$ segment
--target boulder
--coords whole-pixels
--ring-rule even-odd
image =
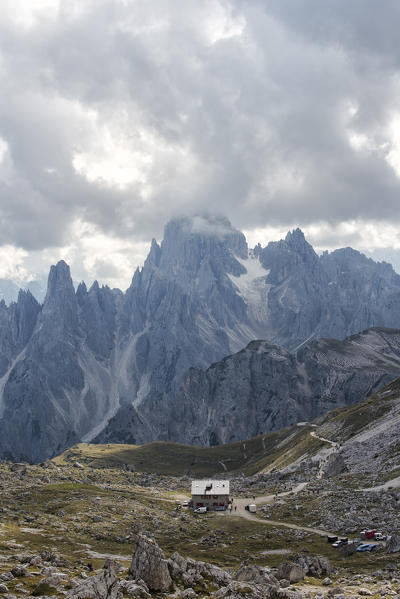
[[[119,589],[118,573],[121,569],[121,565],[111,559],[107,559],[101,571],[93,576],[88,578],[67,593],[66,598],[69,599],[122,599],[122,595]]]
[[[339,552],[341,556],[346,557],[351,555],[355,553],[356,551],[356,547],[355,543],[350,542],[352,543],[347,543],[339,547]]]
[[[120,582],[120,588],[123,592],[123,594],[138,599],[150,599],[151,596],[147,587],[143,581],[124,581],[126,580]]]
[[[6,585],[4,584],[0,584],[0,594],[8,594],[8,589]]]
[[[264,588],[266,595],[269,595],[273,590],[277,590],[279,587],[279,583],[276,577],[266,568],[262,568],[253,564],[250,565],[246,564],[242,564],[239,568],[234,578],[240,582],[248,583]]]
[[[303,579],[304,579],[305,575],[305,571],[302,566],[297,563],[283,562],[278,566],[276,577],[280,580],[284,579],[289,581],[290,583],[294,583],[298,582]]]
[[[301,554],[294,557],[293,562],[299,565],[304,569],[305,575],[309,575],[317,577],[323,576],[329,576],[332,571],[332,567],[328,559],[322,556],[317,556],[305,555]]]
[[[342,587],[338,586],[330,588],[328,591],[327,597],[335,597],[335,599],[338,599],[338,597],[344,594],[344,591]]]
[[[169,572],[173,580],[177,582],[182,581],[185,587],[191,587],[197,583],[201,582],[205,579],[213,581],[220,586],[227,585],[232,581],[232,577],[224,570],[218,567],[208,563],[194,560],[190,558],[184,558],[175,552],[168,561]]]
[[[340,453],[332,453],[327,459],[325,463],[322,468],[322,478],[327,478],[337,476],[347,471],[348,470],[347,466],[343,457]]]
[[[11,574],[15,577],[25,577],[27,573],[27,569],[24,566],[20,565],[16,565],[15,567],[11,569]]]
[[[57,573],[52,573],[42,579],[35,588],[32,593],[33,596],[37,596],[52,595],[57,594],[60,589],[61,591],[64,582],[67,576],[65,574]]]
[[[166,592],[172,587],[172,581],[169,570],[167,561],[161,549],[156,542],[141,534],[135,537],[134,552],[129,572],[135,578],[139,578],[143,580],[151,591],[157,591]]]
[[[254,564],[249,565],[247,564],[242,564],[239,568],[235,576],[235,579],[241,582],[254,582],[260,578],[261,572],[261,568]]]
[[[288,588],[282,588],[284,589],[279,589],[274,592],[273,596],[278,598],[279,599],[303,599],[303,596],[301,592],[295,591]]]
[[[389,553],[395,553],[400,551],[400,536],[398,535],[391,535],[387,537],[386,546],[386,552]]]
[[[277,588],[269,589],[262,585],[256,585],[249,582],[243,582],[234,580],[226,586],[220,588],[210,596],[216,599],[242,599],[245,597],[250,597],[253,599],[265,599],[269,597],[272,597],[284,599],[302,599],[301,594],[289,590]]]

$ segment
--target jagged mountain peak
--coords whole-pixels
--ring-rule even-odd
[[[184,247],[191,247],[196,246],[202,254],[212,253],[222,246],[230,250],[239,257],[247,258],[248,249],[246,240],[243,234],[232,226],[229,220],[225,217],[217,215],[197,215],[195,216],[182,218],[171,220],[166,226],[164,232],[164,238],[161,247],[163,251],[180,250]]]
[[[175,232],[179,230],[186,236],[194,235],[205,236],[215,236],[223,239],[233,233],[237,233],[238,232],[232,225],[228,218],[222,215],[214,214],[199,214],[188,217],[188,216],[172,219],[166,224],[164,231],[164,238],[168,236],[170,230]]]
[[[83,281],[81,281],[78,286],[77,289],[76,293],[78,297],[86,294],[87,292],[87,287],[85,282]]]
[[[60,260],[57,264],[51,266],[48,281],[47,296],[46,294],[45,303],[48,301],[49,297],[61,291],[71,291],[75,294],[69,266],[64,260]]]
[[[158,267],[159,265],[161,253],[161,248],[159,244],[157,243],[156,239],[153,238],[151,244],[150,250],[145,262],[145,266],[154,265],[152,266]]]
[[[285,238],[286,243],[287,242],[291,242],[293,240],[301,240],[303,243],[305,240],[305,236],[303,231],[298,227],[297,228],[290,231],[289,230]]]
[[[78,327],[77,300],[69,266],[64,260],[60,260],[56,265],[51,266],[48,281],[48,286],[41,317],[41,323],[46,325],[45,330],[51,330],[55,333],[58,329],[68,329],[74,332]]]
[[[99,284],[97,280],[95,280],[92,284],[89,290],[89,294],[91,292],[97,293],[95,292],[98,292],[100,288]]]
[[[294,251],[300,255],[306,255],[314,257],[318,257],[314,250],[311,244],[307,241],[303,232],[299,227],[293,230],[288,232],[285,238],[285,242],[287,246],[290,250]]]

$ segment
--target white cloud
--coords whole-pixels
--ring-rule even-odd
[[[20,248],[17,248],[10,245],[0,246],[0,278],[8,278],[16,280],[25,280],[30,276],[23,264],[24,260],[28,254],[27,252]]]
[[[66,251],[80,276],[92,277],[105,272],[109,257],[109,280],[128,282],[128,270],[141,262],[150,237],[161,236],[164,223],[172,217],[216,211],[225,214],[256,243],[259,229],[269,240],[284,236],[289,228],[300,225],[319,248],[346,245],[380,247],[397,244],[394,230],[399,222],[400,162],[400,122],[398,114],[400,51],[395,3],[388,3],[383,11],[373,0],[337,1],[333,8],[313,0],[267,0],[248,3],[237,0],[77,0],[3,0],[1,15],[0,102],[0,242],[30,253],[20,257],[25,268],[44,268],[45,260],[53,261]]]
[[[2,0],[2,5],[1,7],[3,18],[24,29],[29,29],[40,23],[41,20],[46,19],[53,18],[57,15],[59,8],[59,0]]]
[[[6,141],[4,139],[0,138],[0,163],[3,162],[4,159],[8,150],[8,145]]]

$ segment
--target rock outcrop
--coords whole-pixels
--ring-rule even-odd
[[[147,586],[149,590],[154,591],[166,592],[172,587],[172,580],[170,575],[167,561],[160,547],[152,540],[139,533],[136,537],[134,544],[134,552],[129,572],[134,578],[143,580]]]
[[[400,536],[398,535],[391,535],[387,537],[386,546],[386,552],[389,553],[395,553],[400,552]]]
[[[337,476],[347,471],[347,466],[344,459],[343,455],[339,453],[334,453],[329,456],[326,462],[323,467],[322,478]]]
[[[102,571],[88,578],[69,591],[66,595],[67,599],[122,599],[122,595],[120,589],[118,577],[118,573],[120,570],[120,565],[115,561],[108,559],[105,563]]]
[[[276,576],[277,576],[278,580],[286,580],[290,583],[295,583],[300,581],[304,579],[305,575],[305,570],[299,564],[287,562],[282,562],[278,568]]]
[[[328,576],[332,573],[332,566],[328,559],[322,556],[306,555],[301,554],[294,557],[292,561],[300,566],[303,570],[305,575],[316,576],[314,577]]]
[[[168,566],[172,579],[176,582],[183,582],[184,586],[190,587],[199,583],[205,580],[212,581],[221,586],[231,583],[231,576],[224,570],[218,567],[208,563],[194,560],[190,558],[185,558],[179,555],[179,553],[175,552],[168,561]]]

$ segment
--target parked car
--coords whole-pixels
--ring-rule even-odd
[[[343,538],[339,539],[332,544],[332,547],[339,547],[348,544],[348,539],[346,538]]]
[[[256,504],[249,504],[245,506],[245,508],[246,510],[252,513],[256,513]]]
[[[357,551],[361,552],[365,552],[367,551],[369,552],[375,550],[377,546],[376,544],[363,544],[358,547],[357,546]]]
[[[182,505],[184,506],[182,507],[187,507],[189,506],[189,502],[186,500],[184,500]]]
[[[327,541],[332,544],[338,541],[338,537],[336,536],[328,536]]]
[[[207,507],[198,507],[194,509],[194,513],[206,513],[207,511]]]
[[[375,534],[375,540],[382,541],[386,540],[386,535],[382,535],[384,534],[378,532],[378,533]]]
[[[360,533],[361,538],[370,539],[374,539],[375,537],[375,535],[378,531],[375,529],[371,530],[365,530]]]

